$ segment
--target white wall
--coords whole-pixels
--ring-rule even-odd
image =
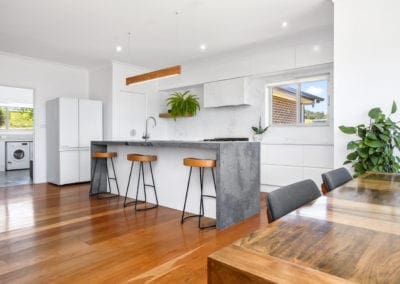
[[[172,139],[199,139],[217,137],[250,137],[252,133],[250,127],[257,124],[259,116],[268,117],[269,113],[265,106],[266,90],[266,83],[278,82],[303,76],[307,77],[332,71],[333,51],[332,30],[321,30],[306,33],[290,39],[280,40],[242,51],[190,62],[182,65],[182,75],[172,78],[159,81],[160,90],[165,90],[160,93],[163,104],[163,113],[167,110],[165,100],[172,91],[190,89],[199,96],[202,106],[203,94],[202,83],[243,76],[250,78],[250,106],[223,107],[202,109],[194,118],[180,118],[176,121],[169,119],[163,119],[166,123],[168,131],[168,137]],[[265,189],[286,184],[306,178],[311,178],[320,184],[320,174],[333,167],[333,138],[332,123],[328,126],[314,127],[271,127],[264,137],[262,149],[262,183],[266,185]],[[274,152],[282,153],[279,155],[269,155]],[[331,84],[330,94],[332,95],[333,89]],[[317,52],[315,46],[320,46]],[[287,179],[291,175],[294,179]],[[192,87],[181,87],[195,85]]]
[[[111,63],[107,65],[100,67],[89,72],[89,93],[90,99],[103,101],[103,135],[104,139],[112,139],[112,65]]]
[[[35,121],[34,138],[34,158],[35,162],[34,169],[34,183],[46,182],[47,178],[46,173],[46,136],[45,113],[45,102],[50,99],[61,96],[72,97],[88,98],[88,71],[83,69],[36,59],[8,54],[0,53],[0,85],[26,88],[30,88],[34,90],[34,117]]]
[[[335,71],[334,80],[335,88],[334,111],[334,161],[335,167],[341,166],[346,156],[346,144],[351,138],[338,130],[338,125],[354,125],[362,123],[369,123],[367,114],[370,108],[378,106],[389,113],[392,101],[396,100],[400,105],[399,87],[400,77],[400,39],[399,35],[400,19],[397,14],[400,10],[400,0],[354,0],[350,1],[342,0],[336,0],[334,13],[335,17],[334,24],[335,34],[334,53]]]
[[[167,138],[165,122],[158,120],[158,115],[162,110],[163,104],[158,93],[158,81],[147,82],[127,86],[125,81],[127,77],[143,73],[148,72],[146,68],[125,63],[113,61],[110,65],[90,71],[89,83],[90,89],[90,98],[103,101],[104,111],[104,139],[141,139],[145,128],[145,121],[147,116],[154,116],[157,120],[157,127],[153,129],[151,124],[149,127],[152,139],[158,139]],[[137,133],[133,134],[132,130]]]

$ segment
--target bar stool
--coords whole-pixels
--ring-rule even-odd
[[[116,152],[93,152],[92,156],[95,160],[94,167],[91,178],[90,193],[90,195],[96,195],[99,199],[116,197],[120,195],[120,193],[116,174],[113,159],[113,158],[118,156]],[[94,180],[99,159],[104,159],[105,161],[105,166],[100,169],[98,186],[97,187],[97,191],[95,194],[93,191],[93,182]],[[101,173],[105,170],[106,177],[108,182],[109,188],[110,191],[103,192],[99,192],[101,181]],[[118,194],[116,195],[111,193],[111,185],[110,180],[114,180],[115,182]],[[110,177],[109,175],[108,164],[108,159],[112,160],[111,161],[112,168],[114,177]],[[104,196],[103,195],[103,194],[108,194]]]
[[[156,208],[159,205],[158,200],[154,178],[152,167],[152,162],[157,160],[157,156],[153,155],[129,154],[127,156],[127,160],[132,162],[131,165],[129,177],[124,201],[124,207],[134,204],[135,206],[135,211],[142,211]],[[132,175],[133,167],[135,162],[139,162],[139,167],[138,180],[136,192],[136,197],[134,201],[127,202],[127,197],[130,184]],[[153,188],[156,201],[156,205],[149,207],[141,208],[137,209],[137,204],[147,203],[147,196],[146,191],[147,187]],[[144,174],[144,163],[148,163],[151,175],[152,180],[152,184],[146,184]],[[144,195],[145,199],[144,201],[139,201],[138,196],[141,176],[142,176],[143,188]]]
[[[205,226],[201,226],[201,218],[204,217],[204,202],[203,198],[205,197],[212,198],[216,199],[216,196],[208,195],[203,194],[204,172],[206,168],[210,169],[212,174],[214,186],[214,190],[216,191],[216,186],[214,170],[216,166],[216,160],[206,159],[188,158],[183,159],[183,165],[190,167],[189,175],[185,197],[184,205],[181,218],[181,223],[183,223],[186,219],[194,217],[198,217],[198,226],[200,229],[204,229],[212,227],[216,227],[216,225]],[[187,200],[190,183],[193,166],[199,168],[200,184],[200,207],[198,215],[190,215],[185,217],[185,211]]]

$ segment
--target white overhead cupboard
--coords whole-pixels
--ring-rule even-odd
[[[47,102],[46,109],[47,156],[47,178],[48,182],[60,185],[90,181],[90,142],[93,140],[100,140],[103,138],[102,107],[102,102],[91,100],[62,97]]]
[[[204,84],[204,108],[231,106],[249,105],[249,82],[248,78],[244,78],[240,77],[242,78],[237,78],[217,81]]]

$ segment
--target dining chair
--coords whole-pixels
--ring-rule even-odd
[[[344,184],[349,181],[353,179],[350,173],[346,168],[342,167],[337,169],[336,169],[322,174],[322,178],[323,182],[321,186],[321,191],[322,189],[323,194],[325,194]]]
[[[279,188],[267,194],[266,198],[267,208],[267,212],[268,222],[270,223],[291,212],[297,209],[307,203],[312,201],[321,196],[320,191],[315,183],[312,180],[309,179]]]

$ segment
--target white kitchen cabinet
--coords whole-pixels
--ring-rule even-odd
[[[231,79],[218,81],[204,84],[204,108],[228,106],[249,105],[249,82],[247,78],[237,78]]]

